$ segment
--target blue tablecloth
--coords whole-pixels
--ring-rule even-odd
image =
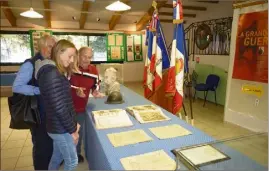
[[[132,127],[108,129],[104,130],[96,130],[91,113],[92,110],[98,110],[115,109],[117,108],[124,109],[129,106],[138,105],[153,104],[143,97],[137,94],[122,85],[121,89],[125,102],[125,103],[117,105],[110,105],[104,103],[106,99],[90,99],[87,108],[87,116],[85,120],[85,136],[84,140],[85,154],[91,170],[124,170],[124,169],[120,162],[120,159],[126,157],[145,153],[163,149],[168,155],[175,159],[175,157],[171,151],[173,149],[187,146],[209,142],[214,139],[198,129],[193,127],[182,120],[163,109],[163,112],[172,120],[167,121],[143,124],[140,124],[136,119],[129,115],[134,125]],[[232,158],[229,160],[201,167],[202,170],[230,170],[237,169],[244,170],[266,170],[263,167],[237,151],[230,148],[224,145],[219,145],[219,148],[225,149],[225,153]],[[142,129],[150,136],[154,139],[153,141],[120,147],[113,147],[106,134],[121,132],[135,129]],[[169,124],[178,124],[192,132],[191,135],[175,138],[163,140],[160,140],[150,132],[148,128],[159,126],[171,125]],[[180,166],[182,170],[186,170],[186,167],[180,162]]]

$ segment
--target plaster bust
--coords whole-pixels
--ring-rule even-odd
[[[115,91],[121,92],[120,91],[120,85],[117,81],[117,70],[115,68],[111,67],[105,70],[104,76],[105,90],[105,94],[108,95],[112,92]]]

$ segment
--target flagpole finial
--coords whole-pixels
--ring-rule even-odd
[[[152,5],[156,11],[157,8],[157,2],[155,1],[153,1]]]
[[[173,24],[179,24],[183,23],[183,13],[182,0],[173,0]]]
[[[157,2],[155,1],[153,1],[152,6],[154,7],[154,11],[152,15],[152,18],[150,24],[150,29],[149,27],[150,31],[155,32],[156,32],[156,27],[158,19],[158,15]]]

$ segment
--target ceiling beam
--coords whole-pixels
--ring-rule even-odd
[[[88,12],[90,7],[90,1],[86,0],[83,0],[82,9],[81,7],[81,11],[82,13],[83,12],[82,14],[81,12],[80,18],[79,24],[80,28],[80,29],[84,29],[84,28],[87,18],[88,13],[84,13],[85,12]]]
[[[2,8],[2,10],[8,20],[12,27],[16,27],[17,26],[16,23],[16,18],[10,8]],[[6,7],[8,7],[8,1],[0,1],[1,5],[1,6]]]
[[[125,12],[123,11],[119,12],[115,12],[113,16],[111,18],[109,22],[109,30],[113,30],[117,23],[120,21],[121,15],[122,14]],[[131,2],[128,0],[122,0],[120,1],[126,4],[128,4]]]
[[[173,20],[171,19],[160,19],[160,22],[167,23],[173,23]],[[183,24],[186,24],[186,21],[184,19]]]
[[[51,11],[49,11],[50,9],[50,4],[49,0],[43,0],[43,4],[45,9],[49,9],[44,11],[45,13],[45,18],[47,25],[48,28],[51,28]]]
[[[197,6],[193,6],[183,5],[183,10],[194,10],[201,11],[205,11],[208,9],[205,7]],[[173,5],[171,4],[166,4],[162,7],[167,8],[173,8]]]
[[[141,19],[140,19],[136,25],[136,31],[138,31],[142,30],[151,18],[154,11],[154,7],[152,6],[151,6]],[[159,9],[165,5],[167,1],[168,0],[163,0],[165,1],[157,1],[157,9]]]
[[[267,3],[268,2],[263,0],[255,1],[250,2],[252,1],[250,1],[236,0],[234,1],[233,2],[233,9],[247,7],[255,5],[258,5]]]
[[[210,3],[219,3],[219,1],[217,0],[209,0],[207,1],[197,1],[197,2]]]
[[[173,13],[171,12],[160,12],[157,14],[161,15],[168,16],[173,16]],[[196,17],[196,14],[189,14],[183,13],[183,17],[187,17],[194,18]]]

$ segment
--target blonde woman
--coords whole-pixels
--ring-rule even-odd
[[[68,75],[71,75],[74,70],[76,70],[77,58],[77,50],[74,45],[74,44],[66,40],[59,40],[52,50],[52,60],[37,61],[36,64],[35,76],[40,86],[40,90],[44,103],[47,115],[46,116],[46,126],[48,135],[52,138],[53,142],[53,152],[51,160],[49,166],[49,170],[55,170],[59,169],[61,163],[64,159],[64,170],[74,170],[78,163],[76,148],[76,144],[78,143],[79,134],[78,136],[79,126],[74,118],[76,114],[74,108],[71,93],[69,81],[67,78]]]

